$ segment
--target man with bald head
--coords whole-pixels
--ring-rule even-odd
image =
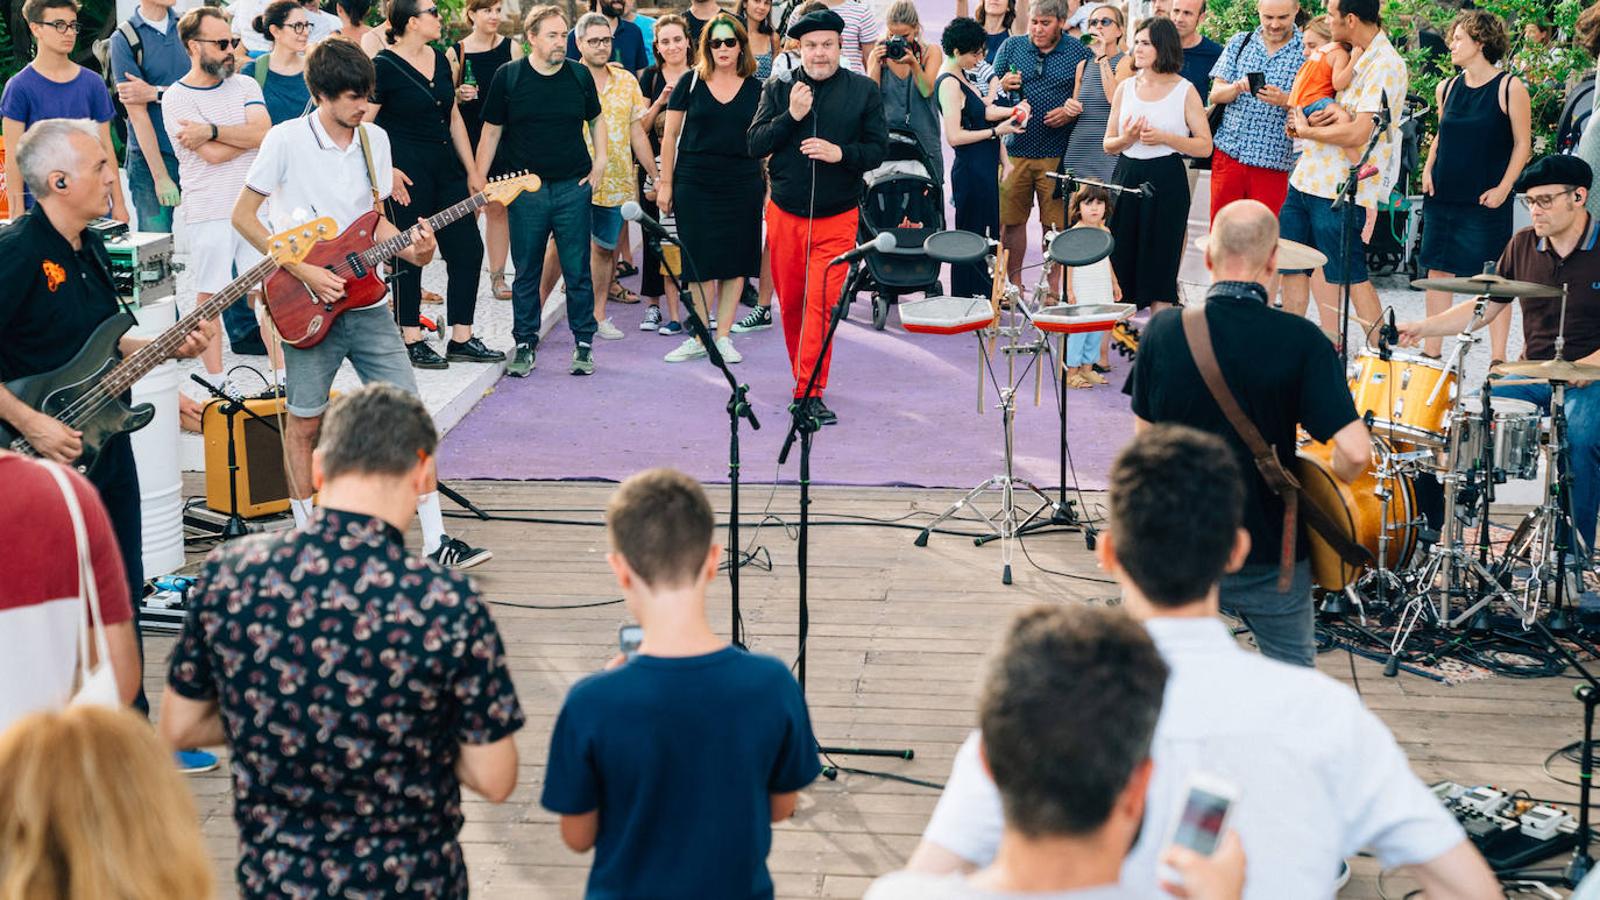
[[[1215,135],[1215,149],[1212,160],[1211,207],[1213,219],[1219,209],[1238,199],[1257,199],[1276,214],[1284,202],[1294,158],[1294,146],[1286,131],[1290,90],[1303,61],[1302,35],[1294,23],[1300,8],[1297,0],[1259,0],[1257,8],[1260,25],[1256,30],[1233,35],[1211,73],[1210,103],[1226,105],[1223,120]],[[1260,78],[1253,88],[1249,76],[1258,73]]]
[[[1332,466],[1341,480],[1352,481],[1368,466],[1371,439],[1355,408],[1332,344],[1312,322],[1270,307],[1267,287],[1277,268],[1278,226],[1272,210],[1256,200],[1241,200],[1222,208],[1213,223],[1204,261],[1214,280],[1202,313],[1222,376],[1240,407],[1290,472],[1295,465],[1297,428],[1303,428],[1316,441],[1333,441]],[[1285,506],[1256,470],[1252,455],[1208,390],[1189,347],[1180,308],[1155,315],[1145,331],[1128,386],[1138,433],[1153,423],[1180,423],[1219,435],[1229,444],[1247,475],[1245,520],[1252,544],[1244,565],[1221,581],[1220,609],[1248,624],[1263,655],[1293,664],[1313,666],[1315,657],[1310,567],[1303,527],[1285,516]]]

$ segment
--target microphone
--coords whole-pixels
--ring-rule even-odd
[[[648,235],[660,240],[675,242],[674,238],[655,220],[643,211],[642,207],[635,201],[630,200],[624,203],[621,209],[621,215],[626,221],[638,223],[643,231]]]
[[[873,252],[884,253],[893,251],[897,246],[897,242],[893,234],[886,231],[879,234],[871,241],[860,245],[833,259],[828,265],[832,266],[851,263]]]
[[[1380,326],[1380,339],[1392,346],[1398,344],[1400,338],[1398,330],[1394,308],[1392,306],[1387,309],[1387,321]]]

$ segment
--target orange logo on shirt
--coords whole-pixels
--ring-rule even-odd
[[[66,281],[66,273],[62,266],[46,259],[42,264],[42,270],[47,280],[47,286],[50,292],[54,292]]]

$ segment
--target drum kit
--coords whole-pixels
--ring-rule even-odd
[[[1349,388],[1372,433],[1374,464],[1355,483],[1345,484],[1332,475],[1331,446],[1303,440],[1299,453],[1301,482],[1314,501],[1348,529],[1348,536],[1373,554],[1370,566],[1351,565],[1314,534],[1310,538],[1314,580],[1325,596],[1325,609],[1359,617],[1364,626],[1369,614],[1395,627],[1390,642],[1391,661],[1400,658],[1414,630],[1422,624],[1448,630],[1482,628],[1496,600],[1512,610],[1528,630],[1545,606],[1551,610],[1552,627],[1565,622],[1566,600],[1582,588],[1582,570],[1567,561],[1589,558],[1571,522],[1565,391],[1572,383],[1600,380],[1600,367],[1562,360],[1564,332],[1556,337],[1555,359],[1499,364],[1476,392],[1464,391],[1464,361],[1491,301],[1561,302],[1564,324],[1566,290],[1484,274],[1465,278],[1422,279],[1412,286],[1474,296],[1473,316],[1445,361],[1397,348],[1381,330],[1377,346],[1362,350],[1352,361]],[[1497,548],[1489,535],[1496,487],[1509,481],[1538,479],[1543,462],[1543,502],[1524,517],[1507,545]],[[1491,394],[1496,385],[1547,384],[1552,388],[1548,421],[1536,404]],[[1441,492],[1443,502],[1429,509],[1425,497]],[[1379,325],[1364,322],[1369,334]]]
[[[1043,373],[1048,365],[1063,373],[1067,337],[1072,333],[1107,331],[1134,314],[1135,306],[1126,303],[1054,304],[1048,281],[1053,268],[1091,265],[1108,257],[1114,245],[1109,231],[1083,227],[1045,234],[1046,260],[1030,298],[1006,278],[1006,252],[987,239],[971,232],[952,230],[929,235],[923,249],[930,258],[953,265],[988,264],[993,287],[989,298],[935,297],[900,304],[901,325],[909,332],[942,335],[972,333],[977,338],[979,362],[978,411],[985,410],[985,375],[998,395],[1003,435],[1002,470],[958,499],[919,534],[915,545],[924,547],[935,528],[967,509],[972,511],[991,533],[977,539],[979,544],[998,539],[1002,547],[1002,583],[1011,584],[1012,540],[1033,527],[1083,528],[1066,497],[1066,412],[1064,384],[1060,397],[1061,481],[1057,498],[1015,474],[1014,431],[1017,392],[1033,371],[1035,406],[1041,402]],[[978,505],[978,500],[994,490],[1000,494],[1000,510],[991,516]],[[1038,504],[1025,515],[1018,496],[1035,500]],[[1003,379],[994,364],[996,351],[1005,362]],[[1052,347],[1053,336],[1059,336],[1059,351]]]

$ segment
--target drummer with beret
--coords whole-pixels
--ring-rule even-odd
[[[1578,157],[1550,154],[1527,167],[1514,187],[1531,214],[1532,225],[1516,232],[1498,261],[1497,274],[1508,279],[1567,288],[1564,324],[1561,299],[1521,299],[1524,340],[1523,360],[1554,360],[1557,335],[1564,337],[1562,359],[1600,366],[1600,230],[1585,208],[1592,176],[1591,166]],[[1600,503],[1600,388],[1586,381],[1572,381],[1564,396],[1572,474],[1572,514],[1585,548],[1593,548]],[[1469,325],[1475,302],[1468,301],[1428,318],[1400,324],[1402,343],[1415,343],[1424,337],[1456,335]],[[1491,395],[1529,401],[1549,415],[1554,388],[1541,384],[1492,384]],[[1496,298],[1489,306],[1480,327],[1507,313],[1511,300]]]
[[[786,344],[795,377],[794,396],[824,425],[837,420],[821,401],[827,383],[828,359],[822,359],[814,390],[804,396],[823,343],[829,311],[848,274],[847,267],[827,264],[856,245],[859,205],[865,188],[863,176],[883,163],[888,147],[888,126],[877,84],[840,66],[844,20],[829,8],[807,14],[791,23],[787,35],[800,43],[800,65],[789,74],[768,79],[748,136],[750,155],[769,158],[771,197],[766,214],[768,242]]]

